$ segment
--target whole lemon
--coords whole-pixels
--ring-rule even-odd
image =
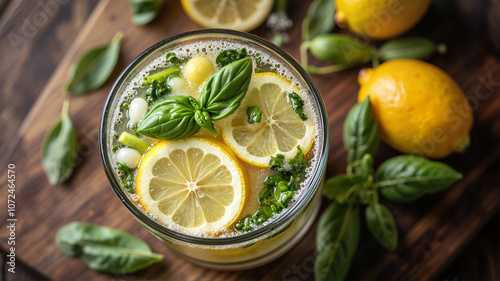
[[[392,38],[405,32],[416,24],[426,12],[430,4],[431,0],[336,0],[337,11],[335,17],[337,24],[342,28],[348,28],[355,33],[369,38],[378,40]]]
[[[366,69],[361,71],[358,80],[361,86],[358,97],[358,101],[363,101],[368,95],[374,107],[379,124],[381,139],[394,148],[404,153],[419,154],[432,158],[442,158],[454,152],[463,151],[468,145],[470,141],[469,134],[473,121],[472,110],[463,92],[454,80],[446,73],[437,67],[422,61],[410,59],[398,59],[386,62],[374,69]]]

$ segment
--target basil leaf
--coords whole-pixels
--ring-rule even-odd
[[[396,225],[394,219],[392,215],[386,207],[378,203],[372,203],[366,208],[365,215],[366,222],[369,229],[372,234],[378,242],[388,250],[393,251],[396,249],[398,241],[398,235]]]
[[[199,98],[199,105],[210,114],[211,120],[215,121],[225,118],[234,112],[239,106],[248,89],[252,73],[252,58],[243,58],[227,65],[222,68],[209,78],[202,91]]]
[[[446,188],[456,181],[462,178],[462,175],[443,163],[429,160],[423,157],[411,155],[402,155],[390,159],[384,162],[377,170],[375,174],[376,186],[380,188],[381,194],[388,199],[399,202],[407,202],[418,198],[427,193],[432,193],[440,191]]]
[[[159,254],[153,253],[147,244],[135,237],[127,233],[112,228],[104,227],[82,222],[72,222],[60,228],[56,236],[56,241],[61,250],[68,255],[75,257],[81,257],[86,264],[91,268],[96,270],[121,274],[125,274],[134,272],[149,266],[163,259],[163,255]]]
[[[288,98],[289,98],[292,109],[296,112],[299,118],[303,121],[307,120],[307,118],[304,113],[303,110],[304,101],[303,101],[301,97],[294,92],[290,92],[292,93],[288,93]]]
[[[365,154],[369,154],[374,155],[377,150],[379,142],[379,134],[377,122],[375,115],[374,109],[368,96],[363,102],[357,104],[351,109],[346,118],[344,125],[343,139],[345,148],[348,152],[348,162],[352,163],[356,161],[360,161]]]
[[[133,13],[132,22],[135,25],[144,25],[152,21],[157,15],[164,1],[165,0],[130,0],[129,2]]]
[[[124,33],[118,32],[113,39],[110,44],[98,47],[91,50],[84,54],[73,67],[69,80],[66,86],[66,92],[73,95],[78,95],[96,90],[104,84],[114,70],[118,59],[120,48],[120,41]]]
[[[315,263],[315,280],[343,280],[348,272],[350,265],[358,244],[359,236],[359,211],[357,205],[353,204],[346,204],[332,203],[324,212],[319,221],[316,240],[316,245],[318,253]]]
[[[312,39],[316,36],[321,34],[328,33],[334,29],[335,25],[335,19],[334,19],[336,11],[335,2],[334,0],[315,0],[310,4],[307,15],[302,24],[302,34],[303,40],[308,40]]]
[[[341,203],[345,202],[349,197],[352,194],[364,184],[367,180],[366,176],[357,175],[353,175],[342,174],[329,178],[325,183],[323,189],[323,193],[329,200],[335,199]]]
[[[372,54],[374,52],[374,47],[364,43],[357,39],[356,38],[340,34],[323,34],[317,36],[307,43],[310,49],[312,55],[320,60],[336,64],[343,64],[354,65],[367,62],[371,60]]]
[[[42,150],[42,163],[46,174],[49,180],[52,185],[58,184],[64,182],[71,175],[74,168],[77,157],[77,140],[75,131],[71,120],[68,114],[69,106],[69,101],[64,101],[62,112],[60,119],[50,131],[45,139]]]
[[[232,50],[233,49],[223,51],[217,56],[216,60],[216,64],[220,67],[226,66],[227,65],[233,62],[241,59],[246,57],[247,51],[246,53],[246,48],[242,48],[240,51]]]
[[[440,53],[446,52],[446,47],[444,44],[440,44],[436,45],[431,40],[421,37],[404,37],[400,38],[392,39],[385,43],[379,48],[377,52],[378,56],[381,60],[386,61],[396,59],[408,58],[411,59],[426,60],[429,58],[437,51]]]
[[[138,127],[137,132],[146,136],[153,138],[171,140],[185,138],[190,136],[198,132],[201,126],[195,121],[195,113],[196,109],[193,105],[194,98],[186,96],[173,96],[164,100],[153,107],[142,120]]]

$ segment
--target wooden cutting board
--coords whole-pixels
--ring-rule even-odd
[[[98,125],[104,102],[113,82],[124,68],[141,52],[158,41],[175,34],[200,28],[184,14],[179,1],[166,1],[159,18],[147,26],[137,27],[130,23],[131,12],[127,1],[106,1],[100,2],[39,97],[17,133],[17,140],[1,163],[2,167],[12,164],[16,165],[16,258],[48,277],[57,280],[150,279],[163,280],[214,280],[259,279],[307,280],[313,278],[313,270],[316,223],[297,246],[278,260],[256,269],[239,272],[221,272],[204,269],[185,261],[170,251],[134,219],[114,194],[104,174],[98,150]],[[403,279],[426,280],[434,278],[466,245],[493,213],[497,211],[500,203],[500,149],[498,145],[500,137],[500,63],[480,41],[470,38],[455,24],[426,18],[417,32],[449,44],[449,54],[434,57],[431,62],[441,67],[455,78],[471,101],[475,117],[471,146],[465,154],[450,156],[444,161],[464,174],[464,179],[445,191],[405,205],[386,202],[396,219],[400,240],[398,248],[394,253],[389,253],[376,243],[363,226],[359,248],[352,265],[348,279]],[[163,261],[137,273],[121,276],[97,272],[88,268],[81,260],[70,258],[59,250],[54,240],[56,231],[63,225],[72,221],[85,221],[125,230],[139,237],[149,244],[153,250],[166,256]],[[342,126],[346,113],[356,101],[358,86],[356,79],[359,68],[329,75],[313,77],[324,98],[328,110],[331,134],[327,176],[344,172],[346,155],[342,147]],[[51,186],[43,173],[40,156],[42,141],[47,131],[59,117],[62,103],[66,98],[71,101],[70,114],[78,135],[79,156],[75,172],[64,185]],[[109,42],[117,31],[125,32],[119,62],[111,78],[100,90],[82,97],[67,97],[63,90],[72,63],[89,48]],[[290,32],[291,42],[283,48],[298,59],[301,38],[300,25],[310,1],[290,1],[290,16],[295,23]],[[376,156],[376,165],[398,153],[383,144]],[[0,200],[0,226],[5,231],[7,222],[7,200]],[[0,174],[2,199],[7,197],[7,172]],[[2,250],[8,251],[7,232],[1,231]],[[263,26],[252,32],[268,39],[268,30]],[[322,210],[329,204],[324,200]]]

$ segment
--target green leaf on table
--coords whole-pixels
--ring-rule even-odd
[[[74,168],[77,157],[77,140],[75,131],[71,120],[68,114],[69,106],[69,101],[64,101],[62,112],[60,119],[49,132],[45,139],[42,150],[42,163],[46,174],[49,180],[52,185],[58,184],[63,182],[70,177]]]
[[[362,186],[367,180],[366,176],[358,175],[353,175],[341,174],[330,178],[326,180],[323,188],[323,192],[326,197],[331,200],[334,199],[341,203],[345,202],[355,191],[362,187]]]
[[[432,41],[426,38],[420,37],[402,37],[398,38],[392,39],[383,44],[377,51],[377,55],[382,61],[386,61],[396,59],[401,59],[406,58],[411,59],[426,60],[432,56],[436,51],[440,53],[446,53],[446,45],[442,44],[437,45]]]
[[[368,205],[365,212],[365,218],[368,228],[377,241],[388,250],[393,251],[396,249],[398,241],[398,234],[395,222],[393,217],[389,210],[384,206],[378,203],[373,203]]]
[[[384,162],[377,170],[375,174],[375,185],[380,188],[381,194],[388,199],[397,202],[405,202],[417,199],[427,193],[433,193],[443,190],[462,177],[463,176],[444,163],[429,160],[423,157],[411,155],[402,155],[390,159]]]
[[[157,16],[160,9],[164,1],[165,0],[130,0],[129,2],[133,13],[132,22],[135,25],[144,25],[152,21]]]
[[[204,86],[199,98],[199,105],[210,114],[211,120],[215,121],[223,119],[233,113],[239,106],[248,89],[252,73],[252,58],[242,58],[223,67],[209,78],[208,82]]]
[[[307,15],[302,23],[302,34],[303,40],[311,40],[316,36],[321,34],[328,33],[334,29],[335,25],[335,18],[336,9],[334,0],[315,0],[310,4]]]
[[[348,161],[350,164],[356,161],[361,161],[361,160],[365,154],[369,154],[374,155],[378,149],[379,141],[379,132],[374,109],[368,96],[363,102],[359,103],[352,107],[347,116],[344,124],[343,137],[344,145],[348,153]]]
[[[113,39],[110,44],[98,47],[91,50],[84,54],[73,67],[67,84],[66,85],[66,92],[72,95],[79,95],[96,90],[105,83],[113,71],[118,60],[120,48],[120,41],[123,36],[122,32],[118,32]]]
[[[315,280],[343,280],[348,273],[351,261],[357,248],[359,237],[359,211],[358,206],[352,203],[348,204],[332,203],[325,211],[322,215],[319,221],[316,240],[316,248],[318,253],[315,263]]]
[[[159,254],[153,253],[147,244],[139,239],[125,232],[114,229],[81,222],[72,222],[60,228],[57,233],[56,237],[56,241],[61,250],[68,255],[75,257],[79,257],[91,268],[96,270],[121,274],[125,274],[134,272],[149,266],[163,259],[163,255]]]

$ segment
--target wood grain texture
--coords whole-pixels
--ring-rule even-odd
[[[53,74],[17,133],[19,141],[8,153],[2,164],[15,163],[17,179],[17,215],[18,221],[16,250],[19,258],[48,278],[56,280],[152,279],[171,280],[236,280],[240,279],[291,280],[308,280],[313,278],[314,248],[316,223],[299,244],[281,258],[265,266],[241,272],[221,272],[204,269],[191,264],[178,257],[134,220],[117,198],[108,183],[101,166],[97,141],[99,119],[104,102],[113,82],[128,63],[149,46],[171,35],[200,28],[183,13],[179,1],[167,1],[157,19],[147,26],[137,27],[130,24],[130,10],[126,1],[108,1],[100,2]],[[400,241],[398,248],[394,253],[388,253],[371,238],[363,225],[360,246],[347,279],[402,279],[424,280],[434,278],[468,243],[498,208],[500,201],[500,179],[498,174],[500,127],[500,63],[482,42],[465,36],[455,22],[434,18],[431,13],[415,31],[448,44],[450,51],[444,56],[435,56],[431,62],[446,70],[457,81],[471,101],[475,117],[471,146],[466,154],[450,156],[444,161],[464,174],[464,179],[446,191],[404,205],[386,202],[396,218]],[[166,255],[164,260],[148,269],[123,277],[89,270],[81,260],[66,257],[57,247],[54,241],[56,230],[65,224],[75,220],[110,226],[130,232],[147,242],[154,251]],[[40,146],[48,128],[57,120],[64,99],[71,99],[70,114],[77,132],[79,143],[79,156],[75,172],[64,185],[50,186],[40,164]],[[342,147],[342,125],[347,112],[356,101],[358,86],[356,79],[359,68],[330,75],[313,77],[324,98],[328,110],[331,134],[327,176],[345,172],[346,154]],[[124,32],[120,59],[111,79],[99,90],[86,96],[70,97],[64,95],[63,88],[72,63],[89,48],[109,42],[119,29]],[[301,37],[300,23],[305,15],[308,1],[290,1],[289,10],[295,25],[290,31],[291,43],[283,48],[297,59]],[[376,156],[376,165],[397,153],[383,144]],[[252,33],[264,37],[268,36],[265,27],[260,27]],[[5,230],[6,212],[0,212],[0,227]],[[5,232],[1,232],[2,249],[7,249]],[[0,200],[0,210],[7,209],[5,200]],[[1,184],[0,193],[6,195],[6,185]],[[1,173],[0,180],[6,183],[6,173]],[[329,203],[325,199],[323,209]]]
[[[17,129],[22,122],[33,103],[40,94],[42,89],[66,51],[73,42],[98,0],[84,1],[51,0],[43,1],[33,1],[19,0],[17,1],[0,1],[0,49],[3,53],[0,57],[0,85],[2,85],[2,96],[3,100],[0,115],[0,129],[3,133],[0,139],[0,159],[5,154],[8,148],[14,141]]]

